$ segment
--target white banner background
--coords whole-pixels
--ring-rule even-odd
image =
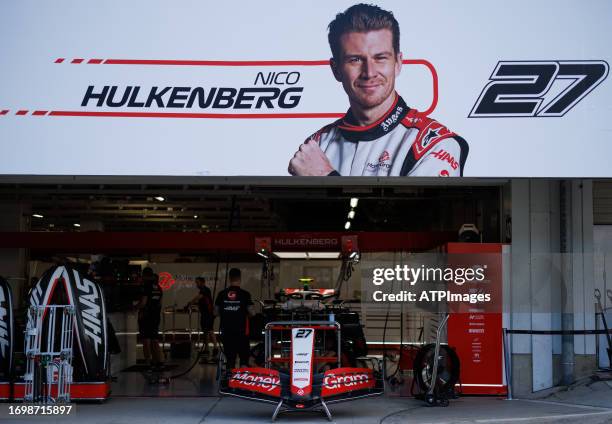
[[[297,109],[258,110],[264,113],[345,112],[349,105],[345,94],[326,66],[244,67],[159,66],[71,64],[72,58],[200,60],[324,60],[330,58],[326,27],[336,14],[356,2],[227,1],[223,2],[142,0],[91,2],[60,0],[51,2],[33,1],[7,1],[0,4],[0,62],[3,68],[0,83],[0,109],[9,111],[0,117],[0,173],[47,175],[242,175],[285,176],[288,162],[301,141],[334,118],[252,119],[206,119],[31,116],[34,110],[112,110],[80,105],[88,85],[141,86],[146,93],[152,86],[219,87],[252,87],[257,71],[300,71],[304,93]],[[499,60],[604,60],[612,63],[611,36],[612,2],[600,0],[586,2],[550,0],[534,2],[522,0],[504,4],[478,0],[459,2],[447,0],[430,2],[378,1],[379,6],[393,11],[401,26],[401,47],[405,59],[425,59],[435,66],[439,80],[439,101],[431,116],[466,138],[471,148],[464,175],[482,177],[612,177],[609,159],[612,149],[612,85],[607,78],[562,118],[466,118]],[[423,65],[406,65],[396,87],[410,107],[426,110],[432,99],[432,78]],[[215,110],[194,108],[157,110],[163,112],[253,113],[249,110]],[[25,116],[15,115],[18,110],[29,110]],[[58,58],[66,58],[64,64],[53,63]]]

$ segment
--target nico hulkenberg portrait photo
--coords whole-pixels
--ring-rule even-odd
[[[348,97],[350,108],[342,118],[322,128],[307,139],[299,148],[289,163],[288,170],[291,175],[304,176],[462,176],[469,149],[465,140],[438,122],[410,108],[395,88],[395,81],[401,70],[403,57],[400,48],[400,27],[392,13],[374,5],[357,4],[338,14],[329,25],[328,39],[332,54],[330,65],[334,76],[342,85]]]

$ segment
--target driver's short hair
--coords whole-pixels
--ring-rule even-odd
[[[375,5],[361,3],[350,7],[343,12],[337,14],[335,18],[328,26],[328,39],[334,59],[339,60],[341,52],[340,39],[343,34],[351,32],[358,32],[363,33],[371,31],[386,29],[390,30],[392,34],[392,41],[395,55],[400,52],[400,32],[399,25],[392,12],[383,9]]]

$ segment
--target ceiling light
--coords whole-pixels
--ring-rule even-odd
[[[273,252],[273,254],[277,257],[281,259],[307,259],[307,253],[305,252]]]
[[[353,219],[355,216],[355,212],[356,211],[353,210],[349,211],[348,215],[348,219]]]
[[[352,208],[356,208],[358,204],[359,199],[357,198],[351,198],[350,201],[350,207]]]
[[[195,219],[198,219],[198,215],[193,215],[194,220]]]
[[[73,226],[79,228],[77,227],[81,227],[82,226],[78,223],[74,223]]]
[[[349,221],[348,220],[345,224],[344,229],[345,227],[345,231],[346,230],[350,229],[351,225],[351,222]]]
[[[40,214],[35,213],[35,214],[32,215],[33,217],[38,218],[44,218],[44,216]]]
[[[156,196],[154,199],[161,202],[165,201],[165,198],[162,196]]]
[[[340,252],[307,252],[307,256],[311,259],[338,259],[340,256]]]

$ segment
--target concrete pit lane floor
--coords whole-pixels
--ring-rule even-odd
[[[383,397],[358,400],[329,406],[336,423],[365,424],[379,423],[384,424],[414,423],[425,424],[452,424],[479,423],[486,424],[509,423],[572,423],[589,424],[612,423],[612,386],[607,393],[603,390],[596,396],[592,396],[591,402],[601,406],[593,406],[572,404],[569,398],[563,402],[544,400],[507,400],[489,397],[466,397],[450,401],[450,406],[429,408],[423,402],[411,398],[395,397]],[[269,423],[274,406],[235,398],[218,397],[146,398],[115,397],[102,404],[76,404],[76,414],[65,417],[40,416],[36,417],[9,416],[7,404],[0,404],[0,423],[29,423],[122,424],[147,424],[256,423]],[[311,411],[280,414],[277,423],[327,423],[322,413]]]

